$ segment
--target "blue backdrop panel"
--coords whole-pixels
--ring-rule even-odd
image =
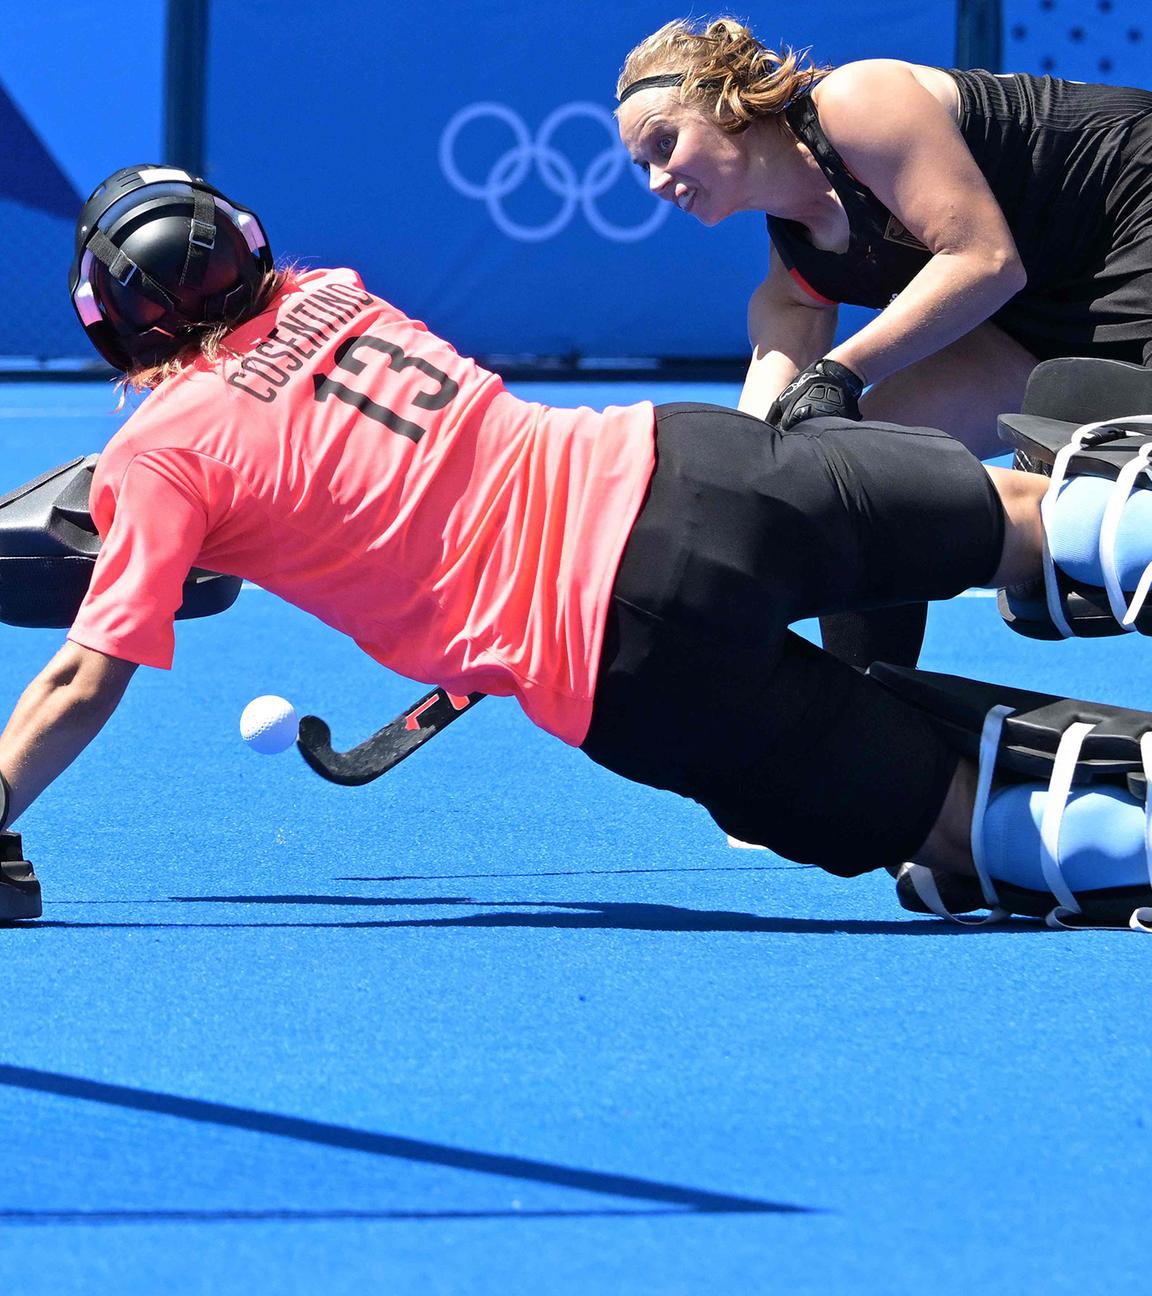
[[[1003,0],[1005,70],[1044,73],[1069,79],[1152,88],[1152,23],[1149,19],[1148,0]]]
[[[158,0],[121,0],[113,17],[85,0],[55,0],[47,6],[0,0],[3,36],[0,46],[0,227],[4,232],[6,255],[0,259],[0,296],[9,306],[0,316],[0,355],[29,357],[92,356],[67,299],[67,278],[75,219],[83,198],[111,169],[159,156],[161,141],[165,5]]]
[[[372,286],[470,352],[486,354],[726,356],[746,352],[745,302],[768,265],[763,218],[748,213],[710,231],[650,197],[615,139],[612,117],[614,80],[628,49],[679,11],[651,0],[543,4],[538,0],[428,2],[415,10],[343,0],[317,5],[298,0],[214,0],[210,12],[205,158],[210,178],[263,213],[277,254],[313,263],[352,263]],[[818,60],[837,62],[878,54],[948,64],[954,55],[954,0],[818,0],[790,19],[766,4],[748,16],[762,40],[811,47]]]

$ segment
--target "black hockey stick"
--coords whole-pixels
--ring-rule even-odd
[[[306,763],[325,780],[344,786],[361,786],[382,776],[484,698],[486,694],[476,691],[465,696],[453,695],[438,686],[406,711],[361,743],[345,752],[335,751],[331,744],[330,726],[317,716],[307,715],[300,719],[297,746]]]

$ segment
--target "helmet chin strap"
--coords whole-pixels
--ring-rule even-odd
[[[197,188],[193,195],[193,214],[191,219],[185,261],[180,280],[181,287],[198,287],[203,281],[207,266],[216,241],[216,205],[211,195]]]
[[[177,311],[177,304],[173,296],[169,293],[124,252],[113,244],[100,229],[93,231],[88,243],[88,249],[97,260],[106,267],[113,279],[122,286],[132,285],[134,291],[168,311]]]

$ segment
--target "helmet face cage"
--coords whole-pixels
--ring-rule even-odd
[[[81,323],[97,351],[118,371],[161,362],[174,354],[196,326],[242,321],[273,262],[266,235],[255,214],[233,203],[207,182],[179,168],[145,165],[120,170],[103,182],[89,198],[79,217],[70,280],[71,300]]]

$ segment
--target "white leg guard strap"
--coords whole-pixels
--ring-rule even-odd
[[[1150,893],[1152,893],[1152,732],[1145,732],[1141,738],[1141,754],[1147,790],[1145,801],[1145,856],[1147,864]],[[1152,905],[1144,905],[1134,910],[1129,920],[1129,926],[1134,930],[1140,930],[1152,934]]]
[[[1125,917],[1131,929],[1152,932],[1152,906],[1131,900],[1128,914],[1114,914],[1116,892],[1152,899],[1152,800],[1147,790],[1152,784],[1152,731],[1141,735],[1140,750],[1146,789],[1143,803],[1120,787],[1073,789],[1082,744],[1095,727],[1090,721],[1071,724],[1061,737],[1048,786],[1036,783],[1014,784],[995,793],[985,806],[976,805],[973,818],[973,843],[979,842],[981,865],[996,890],[997,908],[1017,909],[1021,897],[1028,897],[1032,914],[1046,907],[1046,925],[1057,928],[1116,926],[1116,916]],[[1102,921],[1099,899],[1104,899],[1109,919]]]
[[[1093,725],[1085,723],[1072,726],[1061,741],[1050,784],[1016,782],[985,798],[977,797],[972,820],[972,846],[987,913],[985,917],[961,916],[948,909],[933,870],[916,864],[906,866],[907,880],[926,909],[964,925],[982,925],[1002,921],[1014,911],[1013,899],[1029,897],[1028,910],[1054,928],[1080,928],[1100,925],[1092,917],[1094,893],[1131,892],[1146,887],[1152,900],[1152,798],[1142,803],[1126,791],[1114,787],[1073,789],[1072,783],[1079,749]],[[1133,904],[1126,920],[1133,930],[1152,932],[1152,904]],[[1152,736],[1149,732],[1140,743],[1148,774],[1152,774]],[[996,729],[1004,717],[990,715]]]
[[[980,739],[978,777],[972,821],[971,848],[982,897],[989,912],[983,917],[962,916],[950,909],[942,897],[933,869],[914,863],[907,863],[900,872],[923,905],[932,913],[963,925],[974,926],[989,925],[1003,921],[1011,915],[1002,907],[987,867],[981,827],[989,801],[1004,719],[1013,711],[1008,705],[997,705],[990,709],[985,717]]]
[[[1040,506],[1044,539],[1042,579],[1000,592],[1000,613],[1012,628],[1031,637],[1046,639],[1116,634],[1134,630],[1152,634],[1152,607],[1146,607],[1152,584],[1152,538],[1136,544],[1140,572],[1121,575],[1120,548],[1132,549],[1131,528],[1125,522],[1129,501],[1152,487],[1152,414],[1139,413],[1079,426],[1049,418],[1018,416],[1000,418],[1002,431],[1017,448],[1017,459],[1033,470],[1050,473],[1051,483]],[[1068,551],[1068,531],[1080,565],[1070,572],[1060,556]],[[1082,480],[1109,492],[1105,504],[1099,508],[1099,491],[1075,493]],[[1090,553],[1085,552],[1084,533],[1089,517],[1093,527]],[[1152,391],[1152,371],[1142,371]]]
[[[934,913],[969,924],[997,921],[1013,913],[1043,919],[1055,927],[1125,926],[1152,932],[1152,714],[879,664],[870,672],[878,681],[929,713],[963,754],[979,761],[970,842],[977,878],[963,878],[911,863],[899,871],[897,893],[906,909]],[[983,908],[990,912],[985,918],[955,917]]]
[[[1152,578],[1152,555],[1135,587],[1136,592],[1130,604],[1126,598],[1118,570],[1116,544],[1124,508],[1141,477],[1152,481],[1152,440],[1141,438],[1134,452],[1119,470],[1111,489],[1101,525],[1092,584],[1102,586],[1118,633],[1137,630],[1136,619],[1145,601]],[[1043,529],[1043,575],[1046,607],[1051,623],[1061,638],[1074,637],[1077,632],[1066,608],[1067,587],[1060,574],[1053,552],[1059,549],[1057,535],[1061,522],[1062,492],[1068,479],[1072,459],[1101,441],[1101,433],[1110,433],[1119,422],[1126,427],[1152,425],[1152,415],[1134,415],[1124,419],[1086,425],[1076,430],[1068,444],[1058,451],[1053,461],[1050,484],[1041,503],[1041,517]]]
[[[1144,568],[1132,591],[1132,599],[1128,603],[1124,596],[1128,588],[1122,581],[1119,569],[1118,544],[1121,522],[1139,477],[1152,478],[1152,440],[1145,443],[1120,472],[1111,491],[1101,526],[1099,554],[1104,584],[1113,615],[1126,632],[1134,631],[1136,618],[1144,605],[1152,578],[1152,559],[1144,563]],[[1152,543],[1152,534],[1147,538]]]
[[[1072,724],[1061,737],[1044,803],[1044,808],[1040,826],[1040,858],[1043,877],[1050,891],[1065,909],[1075,913],[1080,912],[1079,905],[1064,879],[1060,861],[1060,832],[1067,806],[1077,762],[1084,739],[1095,725],[1086,722]]]
[[[1011,916],[1009,911],[997,905],[991,906],[987,915],[979,916],[958,913],[949,907],[941,895],[936,874],[932,869],[916,863],[908,863],[900,870],[898,884],[909,884],[924,910],[963,926],[984,926],[1003,922]]]

